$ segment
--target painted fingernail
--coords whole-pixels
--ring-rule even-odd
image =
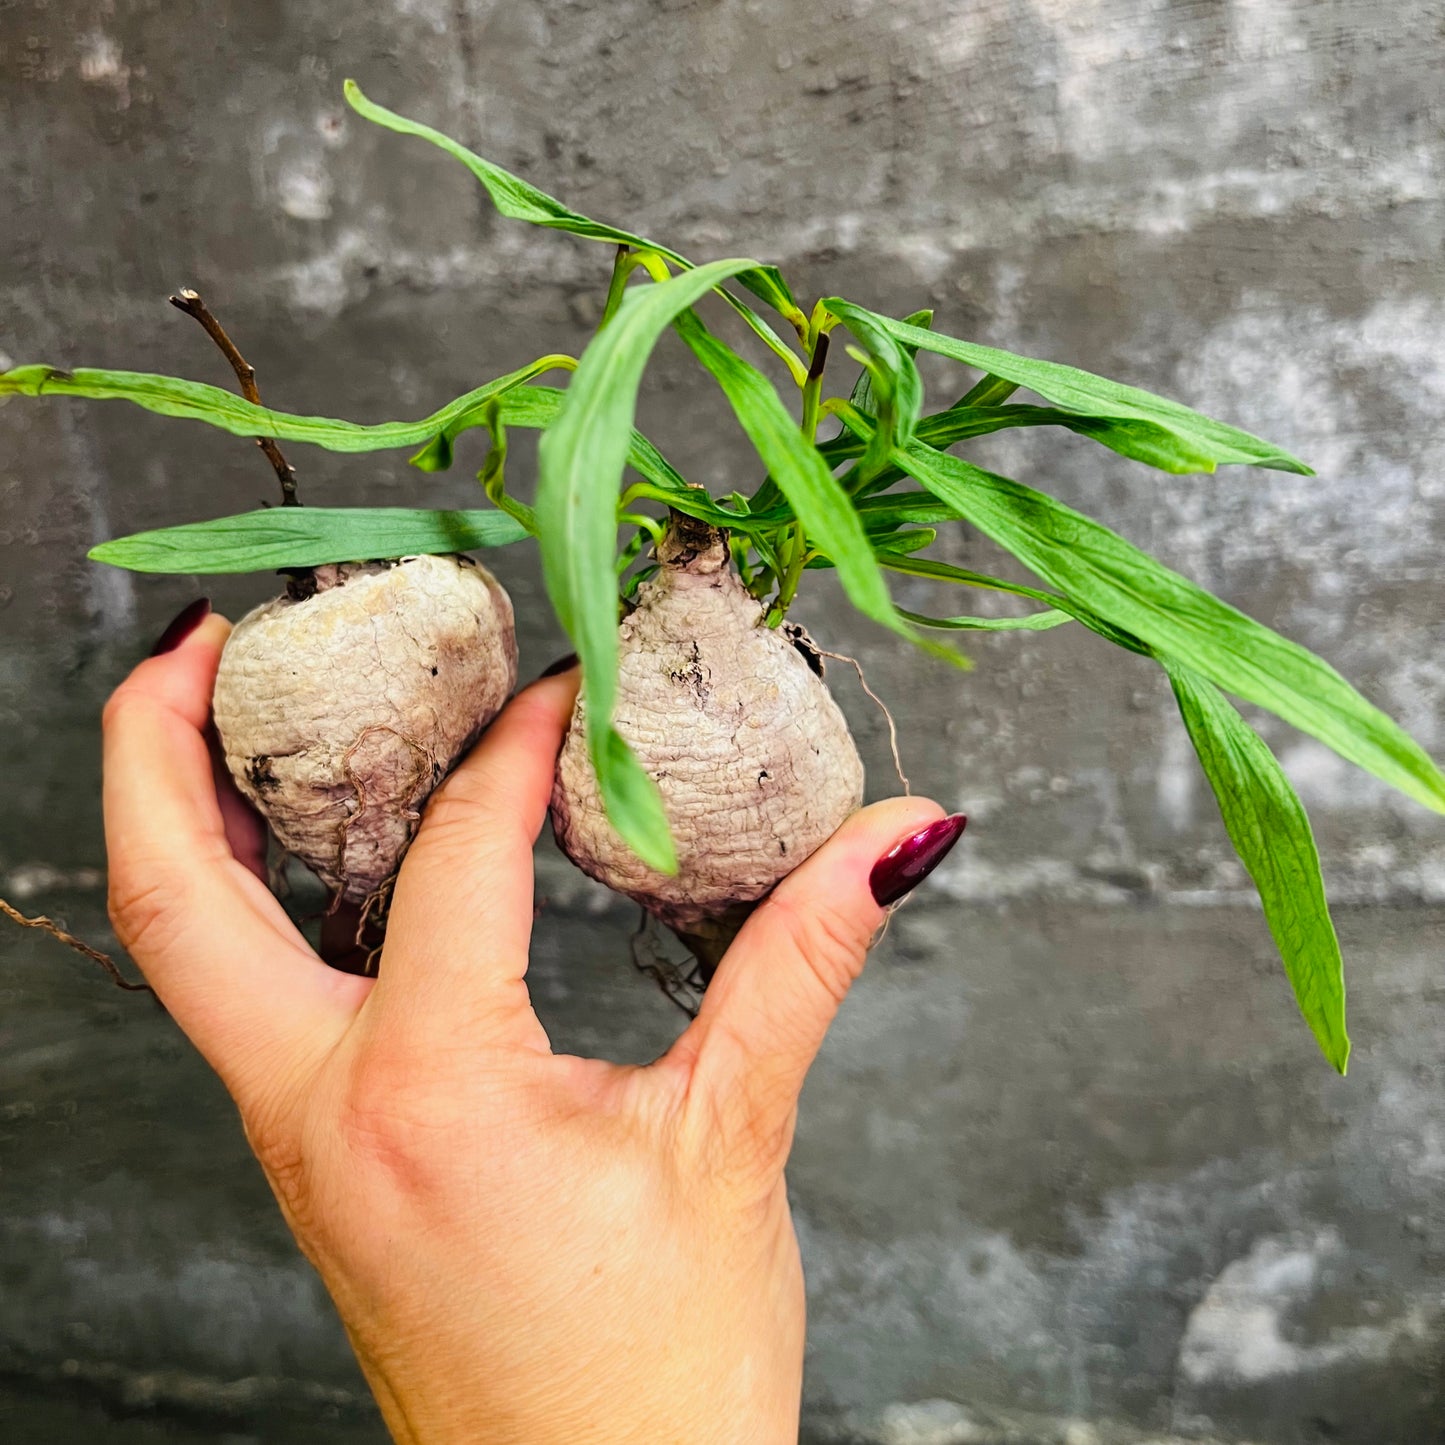
[[[959,813],[941,819],[898,843],[878,860],[870,874],[870,889],[878,906],[885,907],[904,897],[940,864],[961,837],[967,822],[965,815]]]
[[[172,651],[181,645],[190,634],[204,621],[211,611],[210,598],[201,597],[188,604],[172,621],[166,628],[151,651],[150,656],[155,657]]]
[[[555,676],[567,671],[576,666],[578,662],[578,655],[574,652],[566,655],[553,662],[539,674],[540,678]]]

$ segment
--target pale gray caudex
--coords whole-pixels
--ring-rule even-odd
[[[296,588],[252,611],[233,629],[222,655],[212,704],[227,766],[244,794],[264,813],[280,844],[307,864],[346,902],[367,906],[381,895],[400,865],[429,793],[500,709],[516,684],[517,658],[512,606],[506,593],[487,570],[467,557],[439,556],[318,567]]]
[[[678,872],[670,877],[643,864],[608,821],[586,747],[583,703],[579,700],[559,761],[550,811],[560,847],[585,873],[634,899],[677,934],[709,973],[755,903],[825,841],[862,802],[864,769],[842,715],[821,679],[817,651],[801,647],[792,630],[766,627],[761,603],[749,594],[731,565],[723,532],[674,511],[657,551],[658,573],[639,588],[637,607],[621,622],[619,682],[614,724],[658,786],[677,850]]]

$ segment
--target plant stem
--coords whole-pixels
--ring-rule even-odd
[[[803,412],[801,426],[804,437],[810,444],[816,441],[816,431],[820,416],[821,385],[829,348],[829,336],[825,333],[817,336],[812,350],[809,370],[802,391]]]
[[[620,306],[629,276],[638,263],[629,246],[620,243],[617,249],[603,313],[598,329],[606,325]]]
[[[255,380],[255,370],[244,359],[234,343],[194,289],[184,288],[168,298],[170,304],[194,318],[203,328],[223,353],[236,375],[243,397],[255,406],[262,404]],[[256,443],[276,472],[282,491],[282,506],[299,506],[294,470],[285,459],[275,441],[269,438],[257,438]]]
[[[829,334],[821,329],[825,314],[820,306],[814,310],[805,338],[809,367],[802,389],[801,433],[809,445],[815,444],[817,427],[821,416],[821,387],[829,350]],[[777,594],[768,613],[769,626],[778,626],[792,602],[808,555],[806,536],[801,523],[796,521],[789,528],[786,543],[786,559]]]

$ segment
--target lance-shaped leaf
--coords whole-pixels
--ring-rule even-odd
[[[542,372],[573,364],[570,357],[547,356],[464,394],[429,416],[410,422],[387,422],[369,425],[322,417],[292,415],[257,406],[219,387],[162,375],[86,368],[68,371],[44,365],[26,365],[0,374],[0,397],[11,394],[124,400],[160,415],[197,420],[242,437],[262,437],[313,444],[334,452],[355,453],[415,446],[443,434],[474,413],[480,425],[485,402],[517,388]]]
[[[878,429],[862,461],[858,488],[864,487],[886,464],[891,447],[906,445],[913,435],[923,403],[923,386],[911,350],[896,340],[873,313],[840,300],[829,308],[863,345]]]
[[[804,437],[769,379],[710,333],[696,316],[688,311],[678,318],[677,329],[704,367],[714,376],[777,486],[789,502],[808,539],[832,560],[849,599],[866,616],[918,643],[922,639],[896,611],[859,516],[815,448]]]
[[[1119,454],[1173,475],[1213,470],[1214,459],[1174,432],[1148,422],[1084,416],[1059,408],[1017,404],[991,406],[959,405],[920,419],[916,428],[918,438],[942,450],[963,440],[1001,430],[1022,427],[1059,426],[1089,438]],[[861,441],[846,434],[825,444],[822,449],[832,465],[863,452]],[[899,473],[891,469],[877,478],[872,487],[897,479]]]
[[[736,511],[716,503],[703,489],[689,485],[646,436],[633,428],[626,462],[646,480],[629,489],[630,493],[664,503],[684,513],[723,528],[752,534],[770,531],[786,523],[790,515],[782,504],[767,511]],[[566,393],[552,388],[529,385],[508,393],[497,402],[498,420],[503,425],[545,430],[560,414]],[[424,471],[440,470],[451,465],[450,443],[443,447],[432,444],[410,461]],[[452,429],[451,441],[464,430],[488,425],[486,404],[469,413]]]
[[[651,251],[684,269],[693,269],[693,263],[678,252],[642,236],[581,215],[538,188],[480,156],[438,130],[402,116],[368,99],[353,79],[344,81],[345,98],[361,116],[394,132],[426,140],[463,164],[484,187],[497,210],[504,216],[589,239]],[[754,263],[736,276],[740,283],[780,311],[792,324],[807,323],[777,268]],[[764,319],[719,285],[719,292],[767,345],[786,361],[800,381],[805,370],[796,356]]]
[[[1329,664],[1190,582],[1107,528],[1046,495],[915,442],[894,452],[894,462],[1067,597],[1234,694],[1264,707],[1426,806],[1445,813],[1445,777],[1423,749],[1394,721],[1368,701]],[[853,412],[847,425],[871,431],[870,421]]]
[[[757,264],[750,260],[723,260],[628,293],[611,321],[593,337],[582,357],[557,420],[541,437],[536,509],[545,582],[557,616],[572,639],[581,661],[588,749],[608,816],[620,835],[646,864],[662,871],[676,871],[675,850],[658,790],[613,726],[618,664],[618,602],[615,569],[618,494],[629,447],[639,387],[646,363],[661,334],[675,318],[723,280]]]
[[[850,403],[861,411],[876,417],[880,412],[880,405],[874,388],[871,369],[865,366],[860,373],[848,398]],[[904,319],[907,324],[926,329],[931,327],[934,313],[931,308],[914,312]],[[910,360],[916,353],[917,347],[901,347]],[[922,393],[920,384],[920,407]]]
[[[1149,424],[1173,434],[1181,448],[1200,458],[1196,470],[1212,471],[1217,464],[1247,464],[1313,476],[1309,466],[1282,449],[1237,428],[1212,419],[1174,401],[1059,363],[1033,359],[959,340],[869,312],[896,341],[949,357],[1026,388],[1077,415]],[[840,298],[827,298],[824,303],[830,310],[850,304]]]
[[[933,559],[880,554],[880,564],[888,570],[912,576],[947,582],[1026,598],[1045,604],[1046,613],[1032,614],[1035,618],[1057,611],[1087,627],[1112,643],[1138,655],[1152,656],[1150,650],[1136,638],[1100,618],[1072,599],[1022,584],[981,574]]]
[[[466,429],[488,426],[488,404],[499,399],[498,421],[508,426],[545,430],[559,416],[565,393],[554,388],[524,384],[533,376],[562,365],[575,366],[571,358],[547,357],[465,394],[430,415],[415,421],[362,424],[330,418],[300,416],[256,406],[221,388],[162,375],[81,368],[68,372],[45,366],[25,366],[0,375],[0,399],[14,394],[124,400],[161,415],[195,420],[241,437],[266,437],[315,445],[334,452],[358,453],[426,445],[411,461],[423,471],[440,471],[452,465],[452,441]],[[629,443],[627,462],[653,485],[680,495],[694,492],[648,438],[634,428]]]
[[[1345,1021],[1345,993],[1342,956],[1328,908],[1316,845],[1305,810],[1270,749],[1213,685],[1192,670],[1167,657],[1161,657],[1190,737],[1216,797],[1231,841],[1258,889],[1265,914],[1300,1009],[1328,1060],[1343,1075],[1351,1051]]]
[[[90,559],[138,572],[191,575],[237,573],[429,554],[447,554],[510,544],[526,536],[526,529],[511,517],[494,510],[435,511],[397,508],[333,509],[306,506],[263,509],[232,516],[138,533],[101,544],[89,551]]]
[[[905,610],[905,615],[920,626],[945,630],[986,631],[1007,631],[1018,630],[1039,631],[1048,630],[1076,620],[1067,613],[1057,609],[1048,610],[1017,617],[958,616],[947,618],[936,618]]]

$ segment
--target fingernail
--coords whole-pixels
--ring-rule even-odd
[[[578,655],[574,652],[566,655],[553,662],[539,674],[540,678],[555,676],[567,671],[576,666],[578,662]]]
[[[179,647],[192,632],[204,621],[211,611],[211,603],[209,597],[201,597],[188,604],[169,624],[152,649],[149,656],[155,657],[169,652]]]
[[[870,889],[878,906],[885,907],[904,897],[938,866],[955,845],[963,833],[967,820],[962,813],[943,818],[898,843],[878,860],[870,874]]]

